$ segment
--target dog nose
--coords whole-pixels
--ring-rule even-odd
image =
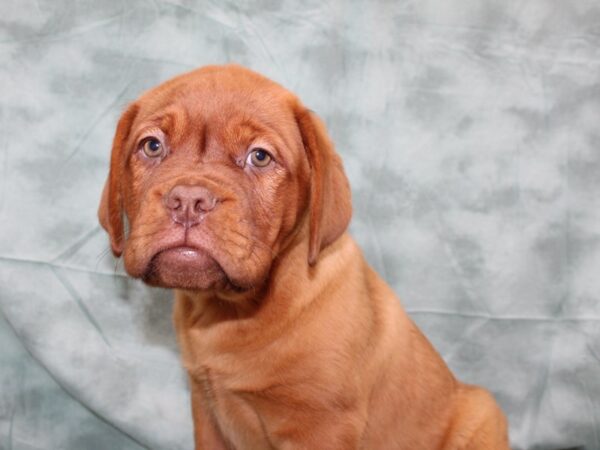
[[[216,204],[216,198],[208,189],[199,186],[177,185],[168,193],[165,199],[165,204],[170,214],[173,221],[187,227],[192,227],[200,222],[204,214],[212,210]]]

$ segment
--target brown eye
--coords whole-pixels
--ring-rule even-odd
[[[272,159],[271,155],[265,150],[261,148],[254,148],[250,153],[247,158],[246,162],[251,165],[257,167],[264,167],[268,165]]]
[[[163,155],[163,145],[158,139],[154,138],[149,138],[144,141],[142,148],[145,155],[150,158],[154,158],[159,157]]]

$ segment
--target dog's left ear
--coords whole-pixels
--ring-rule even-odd
[[[327,133],[324,123],[312,112],[298,104],[295,115],[311,170],[310,207],[309,228],[310,234],[308,263],[313,266],[317,261],[320,251],[338,239],[347,228],[352,214],[351,193],[349,183],[344,171],[341,159],[335,151],[334,146]]]
[[[98,211],[98,216],[101,226],[108,232],[110,239],[112,252],[117,258],[122,254],[124,246],[124,233],[123,212],[121,182],[124,161],[122,155],[133,122],[137,114],[138,108],[136,104],[131,104],[122,115],[118,123],[113,141],[109,175],[104,187]]]

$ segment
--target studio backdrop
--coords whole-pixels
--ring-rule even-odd
[[[391,284],[406,308],[461,380],[489,388],[509,417],[512,446],[516,449],[600,449],[600,9],[599,1],[438,0],[374,1],[246,1],[122,0],[98,1],[4,0],[0,10],[0,448],[16,450],[45,449],[192,449],[192,428],[187,386],[171,324],[172,294],[129,279],[110,252],[107,236],[97,223],[96,210],[107,171],[111,142],[118,115],[143,91],[172,76],[206,64],[236,62],[260,72],[292,90],[326,122],[352,184],[354,215],[350,230],[377,271]]]

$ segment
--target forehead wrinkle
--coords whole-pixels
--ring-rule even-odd
[[[268,131],[266,127],[256,123],[250,118],[246,118],[242,120],[243,121],[235,126],[242,130],[244,134],[248,135],[252,135],[263,134]]]
[[[185,137],[186,131],[189,127],[189,115],[185,109],[175,105],[169,106],[159,119],[159,126],[165,134],[169,136],[170,141],[175,145],[181,143]]]
[[[252,125],[256,127],[256,123],[260,124],[258,128],[263,132],[267,132],[271,134],[277,135],[287,148],[291,149],[297,146],[298,142],[301,142],[298,126],[294,117],[286,103],[282,103],[281,98],[272,98],[262,102],[258,105],[255,105],[254,111],[246,113],[251,117],[247,118]],[[287,96],[283,98],[287,99]]]
[[[233,86],[226,90],[221,86],[216,86],[209,92],[204,84],[189,86],[185,91],[185,96],[180,93],[176,96],[179,107],[186,110],[188,122],[188,131],[193,130],[194,138],[197,139],[196,149],[204,153],[214,154],[220,147],[222,152],[227,147],[227,153],[245,151],[243,147],[251,144],[253,140],[262,136],[276,147],[276,152],[281,147],[294,148],[298,146],[298,132],[294,133],[295,123],[288,104],[288,94],[276,93],[261,89],[250,92],[240,91]]]
[[[229,121],[224,128],[223,138],[228,142],[234,142],[236,146],[242,147],[249,146],[258,137],[263,136],[267,136],[271,134],[269,129],[254,122],[249,118],[245,118],[240,121],[234,119]],[[244,148],[240,148],[240,150],[247,150]]]
[[[299,146],[297,145],[302,142],[296,122],[290,117],[286,116],[283,117],[279,116],[279,120],[270,120],[270,117],[247,118],[248,124],[255,130],[256,134],[262,135],[278,144],[277,147],[281,147],[281,143],[286,148],[292,150]],[[304,150],[303,144],[299,147]],[[284,149],[278,149],[281,151]]]
[[[296,146],[291,146],[290,140],[288,134],[279,130],[274,126],[249,118],[247,118],[240,124],[228,124],[225,136],[232,139],[239,145],[250,145],[254,143],[259,143],[262,139],[268,146],[270,143],[270,150],[274,152],[273,156],[283,167],[289,170],[295,170],[297,163],[284,149],[292,149]]]

